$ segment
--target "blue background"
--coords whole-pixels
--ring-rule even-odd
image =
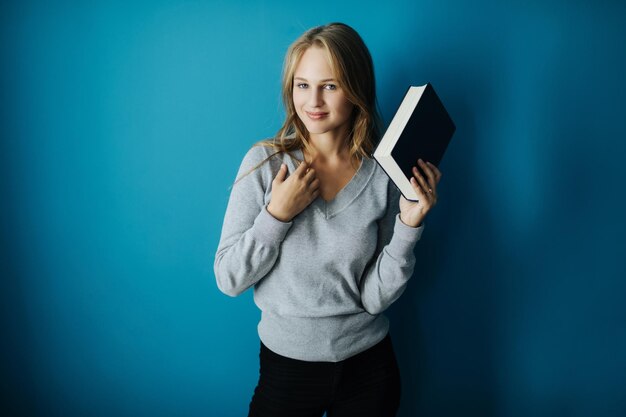
[[[2,416],[244,416],[258,373],[257,311],[249,292],[233,300],[217,291],[212,267],[230,188],[242,157],[253,142],[272,135],[281,125],[280,70],[286,48],[305,28],[341,20],[358,30],[370,48],[376,68],[380,106],[388,123],[408,84],[433,83],[457,124],[457,132],[441,167],[440,202],[427,221],[427,229],[415,252],[419,262],[408,290],[389,311],[404,383],[401,416],[626,416],[626,232],[624,187],[626,146],[625,75],[626,4],[618,2],[545,1],[389,2],[354,0],[342,2],[241,1],[51,2],[23,1],[0,5],[2,246],[0,365]]]

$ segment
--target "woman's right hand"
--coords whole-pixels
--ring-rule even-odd
[[[287,166],[283,163],[272,183],[272,195],[271,200],[267,207],[268,212],[277,219],[284,222],[289,222],[298,214],[306,208],[319,194],[319,181],[313,168],[309,168],[309,164],[304,160],[293,173],[286,180],[287,170]]]

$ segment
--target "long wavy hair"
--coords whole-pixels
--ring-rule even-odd
[[[301,161],[293,155],[292,151],[303,149],[310,151],[312,147],[309,140],[309,134],[303,122],[299,119],[293,102],[294,72],[301,58],[307,49],[314,46],[323,48],[329,60],[329,63],[338,84],[343,90],[347,98],[354,106],[350,121],[350,130],[347,138],[351,160],[359,156],[370,158],[375,145],[379,139],[381,120],[377,105],[375,80],[373,63],[369,50],[360,36],[354,29],[343,23],[336,22],[309,29],[291,44],[286,53],[282,74],[282,99],[286,112],[285,121],[274,137],[257,142],[252,146],[263,146],[271,148],[274,152],[238,179],[235,184],[275,155],[281,153],[287,153],[294,159]]]

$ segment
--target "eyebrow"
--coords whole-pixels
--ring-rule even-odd
[[[318,81],[320,82],[324,82],[335,81],[335,79],[331,78],[327,79],[325,79]],[[294,77],[294,80],[308,81],[308,80],[302,77]]]

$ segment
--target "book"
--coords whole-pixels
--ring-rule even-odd
[[[427,177],[420,168],[417,162],[418,158],[439,166],[446,149],[456,129],[455,125],[436,93],[431,83],[420,86],[410,86],[382,138],[378,144],[372,156],[386,173],[407,200],[418,201],[418,197],[410,182],[410,178],[413,177],[412,167],[416,166],[424,178],[428,181]]]

